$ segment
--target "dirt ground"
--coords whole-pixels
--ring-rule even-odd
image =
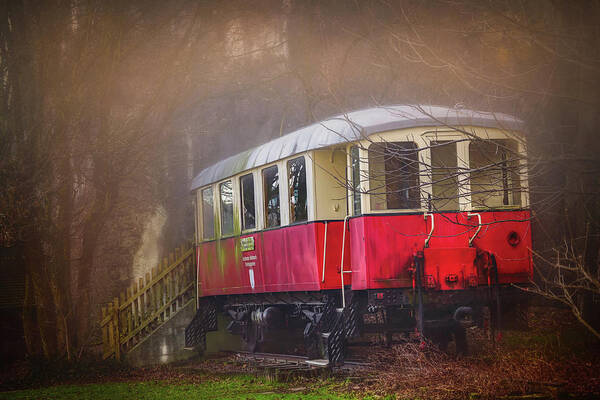
[[[307,387],[325,382],[336,382],[335,390],[343,394],[361,397],[365,396],[391,398],[447,399],[468,398],[522,398],[600,398],[600,345],[577,324],[567,310],[539,307],[530,309],[528,331],[504,331],[500,340],[494,343],[485,332],[477,328],[467,329],[470,348],[469,355],[463,356],[456,355],[451,346],[445,353],[430,344],[423,346],[413,342],[395,344],[389,347],[378,345],[363,347],[357,354],[363,354],[368,367],[356,370],[324,371],[307,374],[288,374],[277,377],[293,385]],[[222,353],[184,363],[147,368],[131,368],[115,362],[101,363],[94,362],[37,364],[32,362],[18,364],[3,372],[0,378],[1,390],[7,390],[68,384],[115,382],[167,382],[171,384],[191,384],[222,379],[236,375],[265,375],[265,371],[251,364],[237,361],[229,354]]]

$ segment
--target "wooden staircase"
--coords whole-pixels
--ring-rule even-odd
[[[185,246],[177,249],[149,272],[106,306],[102,308],[102,315],[101,326],[103,346],[103,360],[114,356],[118,361],[126,353],[132,350],[141,344],[159,328],[173,317],[181,310],[196,301],[196,278],[194,248],[191,242]]]

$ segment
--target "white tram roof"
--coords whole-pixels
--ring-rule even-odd
[[[338,144],[356,141],[377,133],[393,130],[424,126],[477,126],[513,130],[520,130],[523,125],[522,121],[510,115],[438,106],[410,105],[396,105],[392,106],[383,106],[360,110],[338,115],[302,128],[261,145],[220,161],[201,171],[192,181],[191,191],[247,170],[274,162],[293,155]]]

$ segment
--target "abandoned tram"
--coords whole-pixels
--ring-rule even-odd
[[[316,123],[214,164],[199,173],[190,185],[196,201],[197,314],[186,330],[186,346],[203,349],[206,345],[206,333],[217,329],[217,314],[227,316],[227,331],[237,334],[250,351],[255,351],[270,340],[291,339],[294,349],[323,364],[336,365],[343,363],[347,346],[366,332],[382,332],[388,340],[400,333],[418,340],[428,337],[444,347],[454,339],[457,351],[466,352],[465,326],[469,323],[500,325],[501,315],[514,309],[521,299],[511,291],[511,284],[528,283],[532,276],[531,238],[525,141],[522,122],[510,116],[434,106],[388,106],[355,111]]]

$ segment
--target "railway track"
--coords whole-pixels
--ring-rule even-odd
[[[282,371],[311,371],[323,369],[334,369],[338,371],[348,371],[367,370],[372,366],[369,363],[352,360],[346,361],[343,365],[334,367],[330,366],[328,360],[323,359],[309,360],[307,357],[295,355],[266,353],[256,353],[240,351],[231,353],[237,362],[249,364],[256,368],[260,369]]]

